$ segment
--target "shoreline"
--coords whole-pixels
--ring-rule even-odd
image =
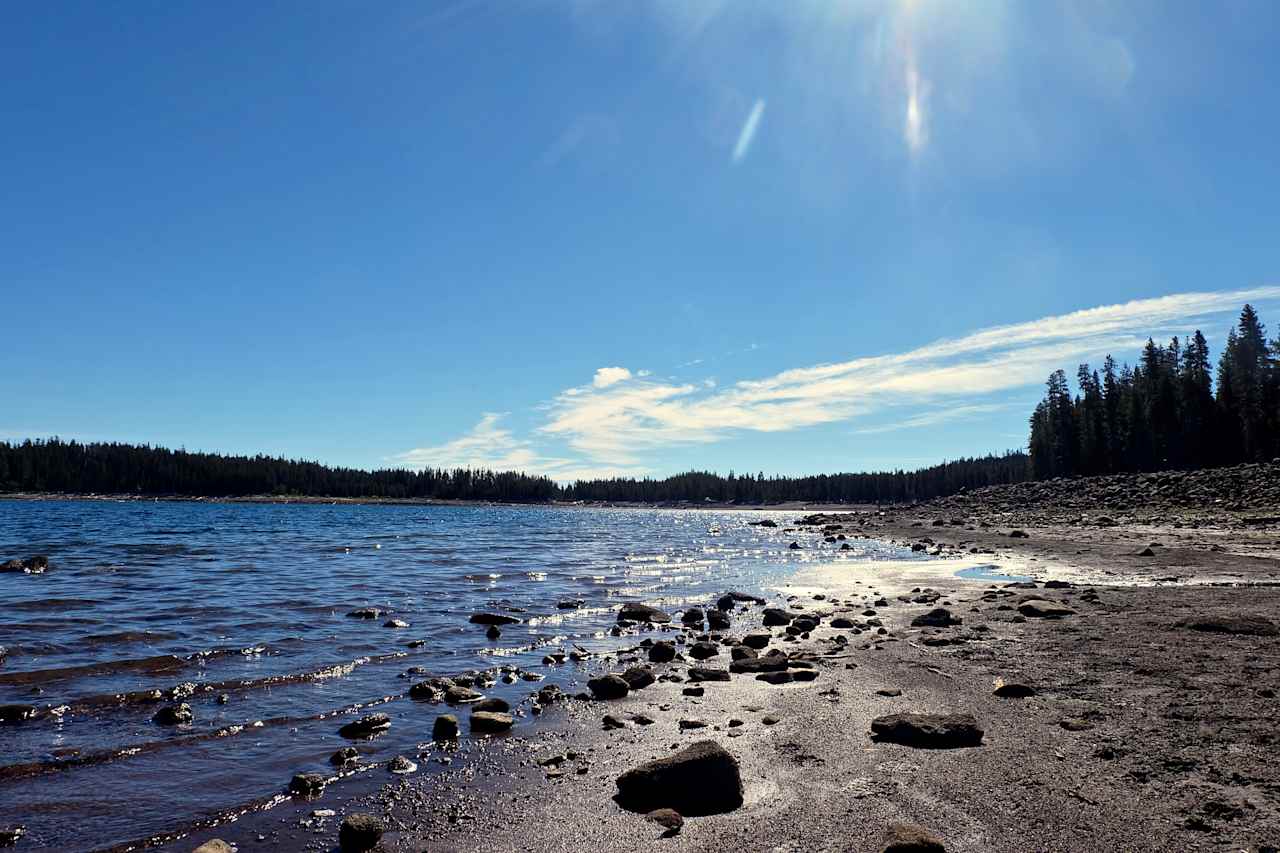
[[[1274,627],[1280,598],[1280,534],[1224,514],[1190,523],[1178,514],[1101,527],[1061,519],[1054,508],[972,513],[961,525],[934,525],[937,505],[820,519],[796,532],[804,548],[824,547],[826,537],[857,536],[906,543],[928,538],[942,560],[901,562],[895,575],[855,562],[802,571],[778,589],[790,610],[822,619],[808,638],[791,641],[775,627],[772,645],[817,668],[816,681],[772,686],[745,675],[706,684],[703,696],[684,696],[689,660],[655,666],[658,682],[617,701],[571,700],[549,707],[534,725],[470,743],[468,759],[422,779],[409,776],[347,802],[345,811],[370,811],[386,821],[383,850],[629,850],[646,843],[664,850],[879,851],[891,823],[922,826],[952,851],[1097,850],[1266,850],[1280,834],[1280,769],[1275,766],[1274,702],[1280,685],[1280,644],[1257,625]],[[729,813],[689,818],[675,835],[612,801],[621,772],[707,738],[724,746],[740,763],[746,801]],[[872,717],[893,712],[972,713],[986,732],[981,747],[925,750],[875,742],[867,736]],[[333,842],[341,815],[317,822],[304,818],[324,800],[191,836],[170,849],[185,849],[213,836],[248,844],[264,828],[285,847]],[[986,563],[1036,577],[1036,589],[1000,580],[956,578],[956,569]],[[638,651],[593,659],[579,678],[645,663]],[[1074,614],[1050,619],[1024,617],[1019,606],[1034,597],[1071,608]],[[962,624],[945,628],[913,627],[910,622],[936,605],[947,607]],[[881,620],[887,633],[851,633],[830,623],[837,617]],[[759,606],[733,613],[733,635],[759,630]],[[1026,683],[1036,694],[1021,699],[995,696],[997,684]],[[686,633],[677,627],[636,633],[635,639],[672,639]],[[937,599],[916,601],[923,584],[932,587]],[[724,668],[728,648],[704,664]],[[617,729],[600,726],[605,714],[621,722]]]

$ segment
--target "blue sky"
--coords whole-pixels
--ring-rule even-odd
[[[53,435],[294,456],[356,466],[486,464],[543,471],[562,479],[608,472],[661,474],[696,467],[791,473],[917,465],[1024,444],[1026,417],[1050,368],[1134,353],[1141,340],[1203,328],[1217,352],[1239,303],[1251,298],[1274,329],[1280,321],[1279,158],[1280,5],[1270,2],[791,2],[479,0],[426,3],[135,3],[10,5],[0,28],[0,170],[0,300],[8,334],[0,364],[0,438]]]

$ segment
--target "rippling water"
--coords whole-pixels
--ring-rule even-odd
[[[0,574],[0,704],[35,704],[39,718],[0,727],[0,825],[26,824],[25,848],[96,849],[172,830],[276,795],[295,771],[331,771],[327,757],[344,742],[331,715],[374,701],[395,721],[388,735],[359,747],[371,761],[413,752],[442,708],[406,699],[410,667],[441,675],[504,667],[533,672],[566,686],[582,673],[540,664],[544,654],[580,645],[597,652],[623,642],[607,636],[620,601],[640,600],[676,608],[686,602],[707,603],[729,588],[756,592],[782,581],[805,562],[896,556],[871,542],[853,541],[848,552],[809,538],[801,551],[786,548],[795,536],[781,529],[796,513],[513,507],[279,505],[0,501],[0,561],[47,553],[51,569],[41,576]],[[180,684],[194,684],[192,725],[165,728],[150,719]],[[491,642],[467,617],[480,610],[510,613],[524,620]],[[513,675],[485,692],[513,702],[539,687]],[[348,612],[367,606],[388,612],[374,621],[350,618]],[[779,529],[748,525],[767,516],[779,521]],[[407,621],[408,628],[383,627],[389,617]],[[557,609],[563,600],[581,601],[579,610]]]

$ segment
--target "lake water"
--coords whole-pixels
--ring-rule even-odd
[[[546,676],[545,682],[499,682],[484,692],[516,702],[549,681],[576,692],[583,673],[575,666],[543,666],[543,655],[579,645],[596,653],[636,641],[608,636],[619,602],[638,599],[677,610],[686,603],[708,604],[730,588],[762,594],[802,568],[826,561],[903,557],[902,550],[858,539],[845,552],[813,535],[782,531],[799,513],[523,507],[264,505],[166,502],[0,502],[0,560],[48,554],[51,568],[44,575],[0,574],[0,704],[32,704],[42,710],[37,720],[0,726],[0,825],[25,824],[24,849],[105,849],[273,802],[296,771],[333,772],[327,757],[347,742],[336,733],[355,705],[374,703],[394,719],[390,733],[359,746],[367,762],[415,754],[444,708],[406,697],[411,666],[439,676],[505,666]],[[193,685],[193,724],[166,728],[151,718],[181,684]],[[467,619],[476,611],[507,612],[522,619],[493,641]],[[367,606],[388,611],[376,620],[350,618],[347,613]],[[333,808],[342,783],[326,792],[325,806]],[[750,525],[764,517],[778,520],[778,529]],[[556,608],[562,599],[582,602],[576,611]],[[408,628],[383,627],[389,617],[407,621]],[[799,535],[803,550],[786,547]]]

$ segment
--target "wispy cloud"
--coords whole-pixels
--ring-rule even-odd
[[[764,114],[766,103],[764,99],[757,99],[754,104],[741,129],[732,156],[732,162],[736,164],[742,161],[749,152],[751,146]]]
[[[562,442],[571,452],[556,456],[542,454],[532,439],[519,437],[500,424],[503,415],[488,413],[468,434],[446,444],[413,450],[394,459],[404,465],[446,467],[460,465],[540,471],[561,480],[607,475],[636,475],[652,472],[651,453],[676,446],[714,442],[742,432],[773,433],[903,411],[906,415],[888,424],[873,424],[853,430],[862,435],[934,425],[956,419],[988,416],[1011,404],[982,402],[993,394],[1038,386],[1052,370],[1113,353],[1136,352],[1148,337],[1184,334],[1211,321],[1227,322],[1242,303],[1280,299],[1280,286],[1235,291],[1186,293],[1094,308],[1021,323],[995,326],[902,352],[798,368],[722,386],[710,380],[681,382],[615,366],[598,369],[590,383],[563,390],[541,408],[545,418],[532,434],[539,443]]]

